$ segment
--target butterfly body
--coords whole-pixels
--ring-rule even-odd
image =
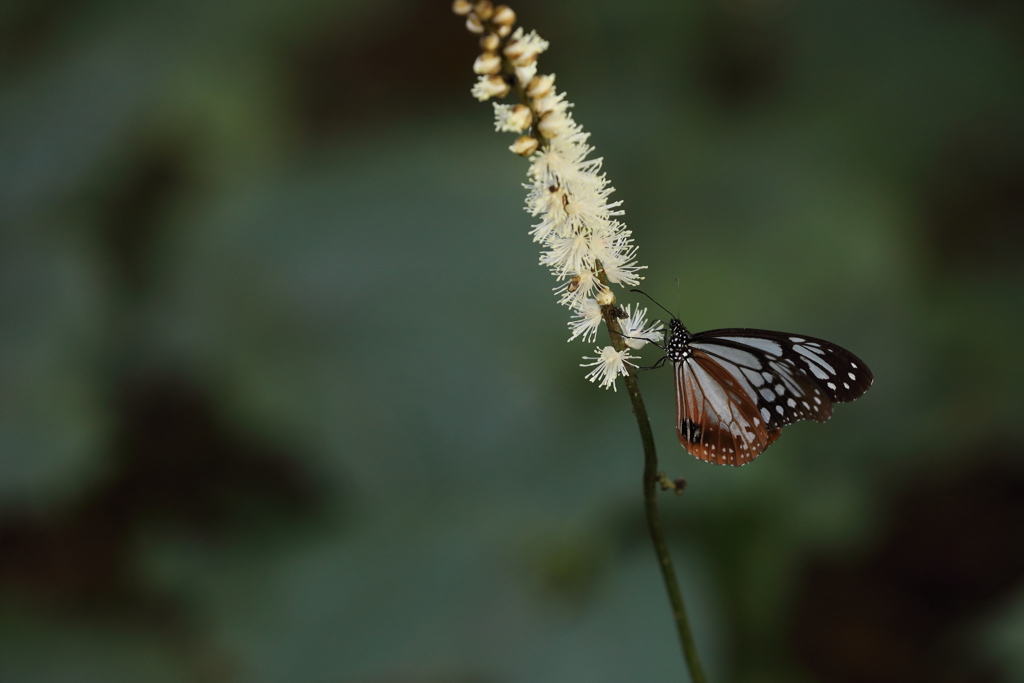
[[[675,375],[677,411],[677,433],[681,444],[694,456],[713,463],[740,466],[751,461],[779,437],[782,427],[800,420],[828,421],[834,404],[851,401],[862,395],[872,385],[873,377],[866,364],[850,352],[830,342],[802,335],[742,328],[721,329],[691,334],[678,318],[672,318],[669,326],[665,360],[672,361]]]

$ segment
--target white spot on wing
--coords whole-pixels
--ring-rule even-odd
[[[814,376],[818,379],[826,379],[830,376],[816,364],[809,360],[805,358],[801,360],[803,360],[810,370]]]
[[[776,356],[782,356],[782,347],[777,343],[767,339],[756,337],[728,337],[725,336],[717,338],[734,342],[752,347]]]
[[[744,368],[740,368],[743,374],[753,386],[758,387],[764,384],[765,380],[760,373]]]
[[[738,365],[754,369],[760,369],[762,365],[755,355],[746,351],[718,344],[715,344],[710,341],[695,342],[691,344],[692,347],[730,361]]]
[[[692,365],[694,377],[700,385],[706,399],[715,413],[721,418],[727,418],[731,413],[729,405],[729,399],[721,385],[710,376],[699,363],[694,362]]]
[[[806,358],[809,359],[819,365],[831,375],[835,375],[836,373],[835,369],[816,354],[803,347],[798,345],[799,346],[794,346],[794,350]]]

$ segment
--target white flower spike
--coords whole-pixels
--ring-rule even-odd
[[[454,10],[480,23],[486,33],[480,43],[482,51],[474,67],[479,77],[471,92],[478,100],[500,99],[510,94],[515,83],[519,104],[494,104],[496,130],[519,135],[509,150],[529,159],[526,210],[536,219],[529,234],[541,247],[540,262],[562,283],[555,288],[559,303],[572,309],[570,342],[578,338],[592,344],[608,307],[617,301],[609,285],[638,286],[644,266],[639,265],[631,234],[622,221],[621,202],[609,199],[614,191],[602,169],[602,158],[591,156],[595,148],[588,144],[589,135],[575,120],[566,94],[556,89],[554,75],[538,72],[538,57],[550,47],[548,41],[520,27],[512,31],[516,15],[506,6],[495,7],[481,0],[468,13],[462,0],[455,0]],[[629,316],[621,322],[627,350],[618,353],[609,345],[594,360],[587,378],[605,388],[614,388],[616,376],[627,374],[629,351],[661,338],[660,323],[646,324],[646,311],[625,309]]]

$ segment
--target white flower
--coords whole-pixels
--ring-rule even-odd
[[[597,238],[591,241],[591,252],[594,258],[600,261],[609,282],[630,286],[638,285],[640,278],[636,272],[647,267],[636,265],[635,256],[638,247],[632,244],[631,233],[622,229],[621,224],[616,223],[617,232],[613,233],[610,238]]]
[[[535,61],[534,63],[524,66],[515,66],[515,74],[519,83],[528,84],[537,73],[537,66]]]
[[[572,341],[576,338],[582,336],[583,340],[592,343],[596,337],[597,331],[603,319],[601,308],[595,299],[589,298],[582,301],[574,313],[576,319],[568,323],[572,334],[568,341]]]
[[[500,98],[506,96],[510,91],[510,86],[498,75],[483,75],[478,78],[477,83],[472,87],[471,92],[474,98],[480,101],[486,101],[492,97],[496,97]]]
[[[542,265],[548,266],[557,277],[561,278],[569,274],[581,273],[593,269],[593,257],[588,236],[584,235],[571,235],[567,237],[551,237],[548,241],[549,250],[542,253],[540,261]]]
[[[499,132],[520,132],[519,130],[513,131],[509,131],[507,128],[508,119],[513,109],[513,105],[506,104],[492,103],[494,109],[495,119],[495,129]]]
[[[613,264],[617,265],[630,255],[631,241],[629,231],[622,230],[622,225],[616,222],[607,226],[591,239],[590,247],[594,258],[601,261],[602,265]]]
[[[587,298],[594,298],[595,293],[601,288],[601,283],[593,271],[585,271],[575,275],[569,280],[556,287],[554,291],[560,295],[559,303],[577,310]]]
[[[517,41],[526,49],[533,50],[539,54],[547,50],[550,46],[549,42],[541,38],[535,30],[526,35],[522,27],[518,27],[511,37],[509,42]]]
[[[528,107],[522,104],[512,105],[493,103],[495,114],[495,127],[498,132],[521,132],[531,125],[532,119],[532,115]]]
[[[521,26],[513,34],[506,45],[504,52],[505,56],[517,67],[529,66],[535,62],[538,55],[546,50],[549,46],[549,42],[543,39],[534,31],[525,35]]]
[[[611,388],[617,392],[615,381],[619,375],[626,376],[628,372],[627,365],[637,367],[630,361],[636,358],[628,353],[628,349],[621,352],[617,351],[611,346],[596,349],[597,357],[584,357],[584,360],[589,360],[594,362],[581,364],[581,367],[594,367],[585,377],[592,382],[598,382],[603,389]]]
[[[565,211],[566,198],[563,190],[555,185],[544,187],[536,187],[527,185],[526,187],[531,189],[527,209],[535,216],[543,216],[542,220],[534,225],[530,232],[535,242],[545,243],[550,235],[565,233],[568,221],[568,217]]]
[[[537,127],[540,134],[547,138],[553,138],[563,134],[569,130],[569,125],[571,121],[565,114],[556,110],[547,113],[542,116]]]
[[[602,263],[607,278],[609,282],[631,287],[638,285],[643,278],[636,272],[647,268],[647,266],[637,266],[635,260],[629,260],[635,252],[635,246],[627,259],[620,259],[619,261],[607,263]]]
[[[624,307],[627,317],[620,322],[622,330],[623,340],[628,347],[639,350],[648,343],[657,343],[663,339],[663,323],[659,320],[652,321],[649,326],[646,321],[647,308],[632,311],[629,304]]]

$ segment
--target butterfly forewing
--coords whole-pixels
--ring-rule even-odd
[[[803,335],[744,328],[732,328],[704,332],[694,335],[693,343],[709,341],[770,356],[776,356],[789,361],[804,374],[814,379],[831,401],[840,403],[852,401],[861,396],[869,389],[873,381],[873,376],[866,364],[851,352],[829,341]]]
[[[766,423],[772,428],[781,427],[799,420],[809,419],[821,422],[828,420],[832,412],[832,402],[824,391],[796,365],[781,355],[753,354],[736,348],[732,345],[703,341],[691,343],[691,348],[701,351],[713,359],[742,385],[750,395]],[[741,353],[749,356],[750,360],[738,358]]]
[[[689,350],[675,365],[677,389],[677,430],[681,443],[696,457],[720,464],[742,465],[754,458],[777,438],[781,427],[800,420],[826,421],[832,415],[832,403],[852,401],[862,395],[872,384],[873,378],[867,366],[852,353],[830,342],[802,335],[741,328],[732,328],[699,333],[681,343]]]

